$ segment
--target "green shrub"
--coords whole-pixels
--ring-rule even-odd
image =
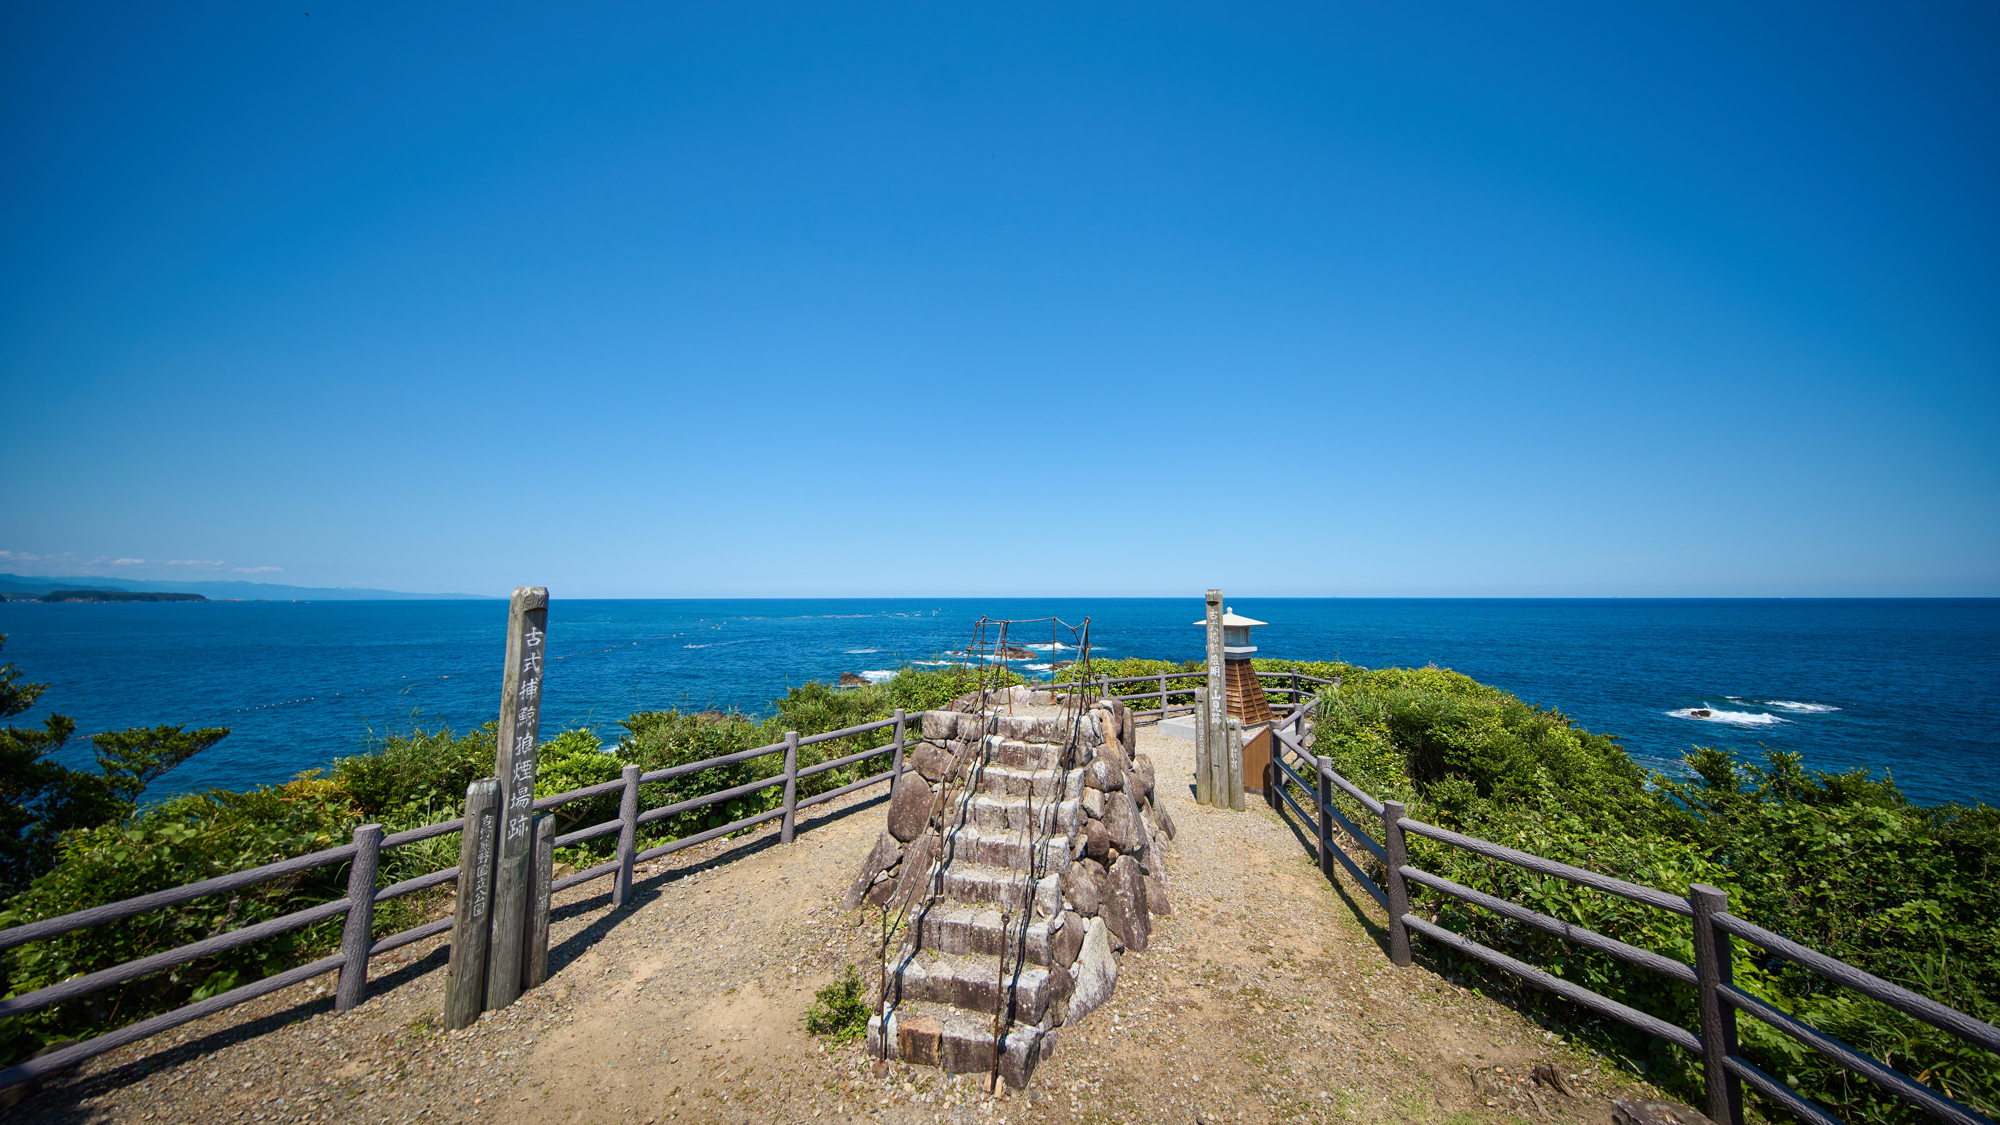
[[[870,1011],[864,1000],[865,989],[855,967],[849,964],[840,978],[815,992],[815,1001],[808,1009],[805,1022],[809,1034],[828,1036],[833,1045],[838,1046],[853,1042],[866,1032]]]
[[[1987,1021],[2000,1020],[2000,809],[1909,806],[1890,780],[1805,771],[1796,756],[1770,753],[1762,766],[1744,766],[1729,754],[1697,747],[1687,758],[1693,781],[1645,774],[1614,741],[1447,669],[1349,670],[1341,688],[1322,690],[1316,708],[1316,751],[1366,792],[1407,802],[1412,816],[1545,857],[1683,895],[1694,881],[1728,890],[1734,913]],[[2000,1059],[1736,941],[1734,970],[1739,986],[1990,1115],[2000,1106]],[[1411,863],[1449,879],[1684,962],[1693,961],[1687,920],[1411,835]],[[1696,1027],[1693,989],[1413,885],[1413,908],[1455,931],[1683,1027]],[[1440,964],[1595,1042],[1685,1098],[1699,1100],[1699,1060],[1444,950],[1428,949]],[[1920,1113],[1747,1016],[1738,1020],[1745,1052],[1763,1067],[1853,1122],[1914,1123]],[[1366,827],[1374,819],[1342,797],[1350,815]]]

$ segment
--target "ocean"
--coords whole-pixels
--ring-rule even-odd
[[[1270,622],[1254,635],[1264,657],[1345,660],[1370,667],[1440,664],[1564,712],[1589,729],[1614,735],[1647,767],[1672,771],[1690,745],[1723,746],[1755,759],[1762,747],[1798,752],[1812,769],[1889,771],[1914,801],[2000,804],[2000,600],[1447,600],[1231,599],[1234,611]],[[80,735],[62,755],[68,765],[90,763],[88,732],[162,723],[230,726],[230,737],[155,783],[148,796],[276,782],[365,748],[371,738],[419,725],[470,728],[496,715],[507,606],[504,602],[342,602],[174,604],[0,604],[1,659],[51,687],[27,722],[55,710],[77,719]],[[586,725],[611,742],[633,710],[736,708],[760,714],[790,686],[847,672],[881,676],[907,662],[944,659],[966,646],[978,617],[1090,619],[1094,652],[1105,657],[1200,659],[1199,596],[1179,599],[560,600],[551,603],[544,734]],[[1041,645],[1015,666],[1031,673],[1075,654],[1046,647],[1070,639],[1046,624],[1018,626],[1009,639]]]

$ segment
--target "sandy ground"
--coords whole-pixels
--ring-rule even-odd
[[[349,1014],[331,1012],[330,976],[97,1059],[17,1108],[20,1122],[337,1122],[496,1121],[529,1123],[1114,1122],[1403,1122],[1486,1125],[1555,1119],[1606,1125],[1612,1097],[1657,1097],[1495,1002],[1470,995],[1423,967],[1398,970],[1387,964],[1377,908],[1357,889],[1324,882],[1299,834],[1255,799],[1246,814],[1204,809],[1166,778],[1192,776],[1192,745],[1142,726],[1139,748],[1157,761],[1164,799],[1179,828],[1169,868],[1174,913],[1156,921],[1151,949],[1124,956],[1114,999],[1062,1037],[1028,1090],[993,1099],[962,1078],[871,1061],[857,1044],[833,1048],[802,1029],[814,990],[873,958],[874,938],[864,918],[839,912],[837,901],[886,815],[881,796],[806,819],[790,848],[768,834],[713,845],[642,870],[633,904],[612,910],[606,880],[566,894],[555,911],[551,982],[458,1034],[437,1029],[446,954],[435,942],[378,961],[372,1000]],[[1575,1098],[1525,1080],[1537,1062],[1553,1064],[1576,1090]]]

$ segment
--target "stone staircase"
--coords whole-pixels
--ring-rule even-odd
[[[868,1035],[872,1054],[956,1072],[996,1072],[1016,1088],[1025,1085],[1037,1061],[1054,1049],[1057,1029],[1081,1017],[1107,997],[1117,971],[1112,946],[1143,948],[1149,887],[1139,883],[1135,942],[1130,888],[1123,897],[1124,932],[1113,938],[1098,913],[1105,867],[1084,858],[1109,779],[1145,777],[1148,790],[1137,797],[1150,812],[1151,763],[1135,769],[1129,712],[1114,701],[1068,712],[1046,693],[1014,689],[997,707],[972,697],[923,716],[924,744],[910,755],[915,771],[898,780],[888,815],[889,826],[856,881],[847,906],[875,903],[903,925],[890,942]],[[1164,907],[1164,880],[1157,848],[1141,845],[1141,856],[1127,863],[1127,884],[1145,861]],[[1078,997],[1079,978],[1087,980],[1090,996]],[[1095,880],[1078,892],[1077,879]]]

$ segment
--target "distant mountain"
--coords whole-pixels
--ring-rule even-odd
[[[489,600],[489,596],[457,593],[414,593],[362,588],[317,588],[242,581],[152,581],[93,576],[52,577],[0,574],[0,594],[12,600],[34,597],[60,590],[77,590],[198,593],[211,600]]]

